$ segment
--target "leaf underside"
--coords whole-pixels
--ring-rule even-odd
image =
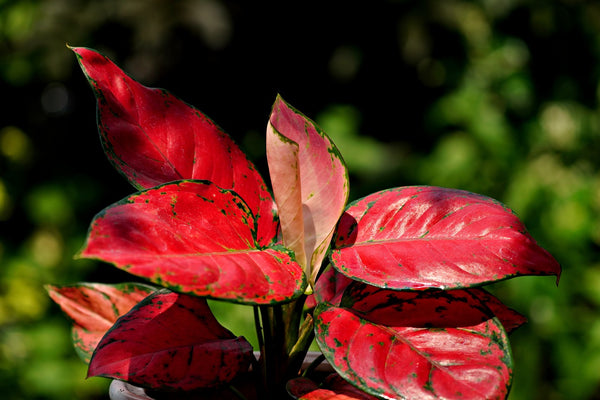
[[[427,291],[412,291],[400,292],[388,289],[383,289],[355,281],[346,288],[338,305],[362,314],[372,322],[381,322],[387,325],[385,313],[397,310],[402,312],[407,324],[414,326],[454,327],[466,324],[471,317],[472,324],[488,319],[492,316],[496,317],[502,324],[506,332],[510,333],[525,323],[526,319],[523,315],[505,305],[497,298],[482,288],[459,289],[448,291],[434,289]]]
[[[252,346],[242,337],[236,337],[216,321],[204,298],[180,294],[163,289],[148,297],[117,321],[113,328],[104,336],[93,355],[87,376],[102,376],[124,380],[133,384],[154,389],[187,390],[217,386],[231,381],[240,373],[248,370],[252,356]]]
[[[84,362],[88,363],[99,341],[118,319],[156,289],[150,286],[137,283],[123,283],[114,285],[97,283],[82,283],[73,285],[59,286],[48,285],[47,289],[50,297],[58,304],[66,315],[73,321],[72,334],[74,346],[78,355]]]
[[[340,220],[331,257],[331,261],[335,268],[350,278],[381,287],[400,290],[435,288],[449,289],[470,287],[522,275],[560,275],[560,266],[552,256],[537,244],[514,213],[499,202],[487,197],[459,190],[434,187],[404,187],[377,192],[351,204]]]
[[[129,272],[176,291],[247,304],[269,304],[289,301],[301,295],[306,288],[306,280],[301,268],[286,249],[278,248],[262,248],[255,242],[254,219],[246,204],[234,192],[222,189],[209,182],[201,181],[180,181],[139,192],[109,207],[97,215],[92,223],[86,244],[80,256],[103,260]]]

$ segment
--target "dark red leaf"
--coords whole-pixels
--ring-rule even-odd
[[[456,289],[451,291],[431,290],[426,292],[416,291],[400,292],[376,287],[355,281],[345,291],[340,303],[342,307],[350,308],[372,322],[388,325],[385,314],[390,308],[402,311],[407,324],[411,326],[433,326],[437,327],[456,326],[463,324],[468,324],[472,325],[494,316],[498,318],[507,332],[510,332],[527,322],[524,316],[503,304],[499,299],[481,288]],[[396,317],[391,317],[394,322]],[[467,321],[472,317],[472,321]]]
[[[486,399],[504,399],[510,389],[512,370],[512,361],[507,335],[501,324],[480,299],[466,290],[403,292],[379,289],[363,285],[363,291],[345,294],[342,305],[352,305],[352,308],[320,304],[315,311],[315,324],[316,338],[324,355],[342,377],[371,394],[388,398],[431,399],[435,398]]]
[[[329,264],[323,271],[317,281],[314,290],[314,299],[315,301],[311,300],[311,304],[316,305],[317,302],[327,302],[335,305],[339,305],[345,289],[354,281],[351,279],[340,273]]]
[[[248,370],[252,357],[252,346],[242,337],[236,337],[215,319],[205,299],[176,293],[163,289],[149,296],[121,318],[102,339],[93,355],[87,376],[101,376],[121,379],[136,385],[157,389],[166,389],[189,390],[214,386],[229,382],[240,373]]]
[[[262,248],[255,241],[254,221],[251,212],[242,200],[234,192],[222,189],[206,181],[180,181],[139,192],[101,212],[94,220],[81,256],[107,261],[133,274],[179,291],[242,303],[265,304],[288,301],[303,294],[307,283],[301,268],[293,259],[287,250],[282,248]]]
[[[513,212],[500,203],[490,198],[463,191],[434,187],[405,187],[378,192],[351,204],[340,220],[331,257],[332,264],[341,272],[353,279],[380,287],[396,289],[459,288],[479,285],[520,275],[560,275],[560,266],[553,257],[536,243]]]
[[[308,393],[309,393],[318,389],[318,385],[310,379],[302,377],[300,377],[289,380],[286,385],[286,389],[291,396],[297,399]]]
[[[119,317],[123,315],[148,295],[157,289],[146,285],[135,283],[123,283],[114,285],[95,283],[82,283],[68,286],[54,286],[50,285],[46,287],[51,298],[60,306],[63,311],[73,322],[72,335],[75,349],[84,362],[88,363],[99,341],[113,325]]]
[[[472,288],[467,290],[471,293],[470,294],[476,297],[499,319],[507,333],[511,333],[518,328],[527,322],[527,318],[521,314],[503,304],[500,300],[483,289],[477,288]]]
[[[235,190],[246,202],[256,217],[258,225],[258,244],[267,245],[275,238],[277,229],[273,199],[259,173],[235,143],[212,121],[198,110],[177,98],[165,90],[145,87],[127,75],[106,57],[90,49],[78,47],[72,49],[76,54],[83,71],[97,97],[99,131],[107,157],[124,176],[138,189],[144,189],[180,179],[201,179],[211,181],[223,188]]]
[[[336,373],[332,373],[324,380],[323,385],[327,388],[331,389],[337,393],[344,394],[353,398],[361,400],[373,400],[377,398],[366,393],[347,382]]]
[[[338,374],[334,373],[327,377],[322,387],[320,387],[310,379],[301,377],[292,379],[288,382],[286,387],[290,395],[297,399],[304,400],[375,400],[377,397],[372,396],[351,385],[351,384],[340,378]]]

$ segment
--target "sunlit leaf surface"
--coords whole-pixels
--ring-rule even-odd
[[[223,188],[235,190],[244,200],[257,218],[258,243],[265,246],[274,239],[277,227],[273,199],[257,170],[231,138],[203,113],[162,89],[150,88],[142,85],[127,75],[108,58],[90,49],[77,47],[72,49],[76,54],[83,71],[96,95],[98,107],[98,127],[107,157],[122,174],[139,190],[182,179],[197,179],[208,180]]]
[[[337,270],[352,278],[377,286],[396,289],[459,288],[479,285],[520,275],[560,275],[560,266],[552,256],[537,244],[514,213],[499,202],[487,197],[463,191],[436,187],[405,187],[378,192],[352,203],[340,220],[331,260]]]
[[[391,398],[427,399],[442,398],[483,399],[504,399],[510,389],[512,370],[511,355],[507,337],[501,323],[477,296],[473,296],[468,290],[403,292],[379,289],[364,284],[362,290],[346,294],[340,308],[323,302],[315,311],[315,328],[317,342],[328,360],[342,377],[371,394]]]
[[[107,261],[129,272],[178,291],[243,303],[264,304],[288,301],[304,293],[306,281],[301,268],[285,248],[262,248],[255,241],[254,219],[246,204],[234,193],[203,181],[181,181],[146,190],[133,195],[99,213],[92,223],[86,244],[80,256]]]

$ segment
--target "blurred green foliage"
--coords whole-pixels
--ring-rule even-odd
[[[43,285],[90,281],[114,282],[134,279],[109,266],[71,258],[83,243],[88,223],[96,212],[133,191],[105,160],[95,133],[93,96],[65,44],[97,48],[112,57],[134,77],[147,85],[165,87],[200,109],[224,127],[254,159],[266,178],[263,134],[270,104],[278,93],[317,121],[339,146],[352,174],[352,199],[388,187],[423,183],[460,188],[496,197],[517,212],[536,239],[560,261],[564,269],[558,289],[551,278],[525,277],[494,284],[494,292],[531,321],[512,335],[516,379],[509,399],[600,399],[600,35],[600,5],[588,1],[478,0],[401,0],[302,2],[291,8],[274,1],[261,3],[227,0],[148,1],[2,0],[0,4],[0,89],[5,100],[0,117],[0,391],[6,399],[106,398],[107,382],[101,379],[85,380],[85,368],[72,351],[68,322],[46,296]],[[251,313],[214,304],[225,324],[236,333],[252,335]]]

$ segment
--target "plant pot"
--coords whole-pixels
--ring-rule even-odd
[[[227,387],[215,389],[209,389],[186,392],[176,392],[156,391],[142,388],[120,380],[114,379],[111,383],[109,389],[109,396],[111,400],[214,400],[240,400],[239,396]],[[251,374],[246,374],[236,381],[232,383],[248,400],[259,400],[255,388],[255,377]],[[323,377],[335,371],[325,360],[313,371]],[[322,353],[318,352],[308,352],[302,366],[304,370]]]
[[[240,397],[227,387],[223,388],[192,391],[188,392],[178,392],[156,391],[135,386],[126,382],[114,379],[111,383],[109,389],[109,396],[111,400],[208,400],[240,400]],[[254,387],[254,383],[251,376],[246,376],[242,382],[236,382],[236,386],[241,393],[249,400],[259,400]]]

